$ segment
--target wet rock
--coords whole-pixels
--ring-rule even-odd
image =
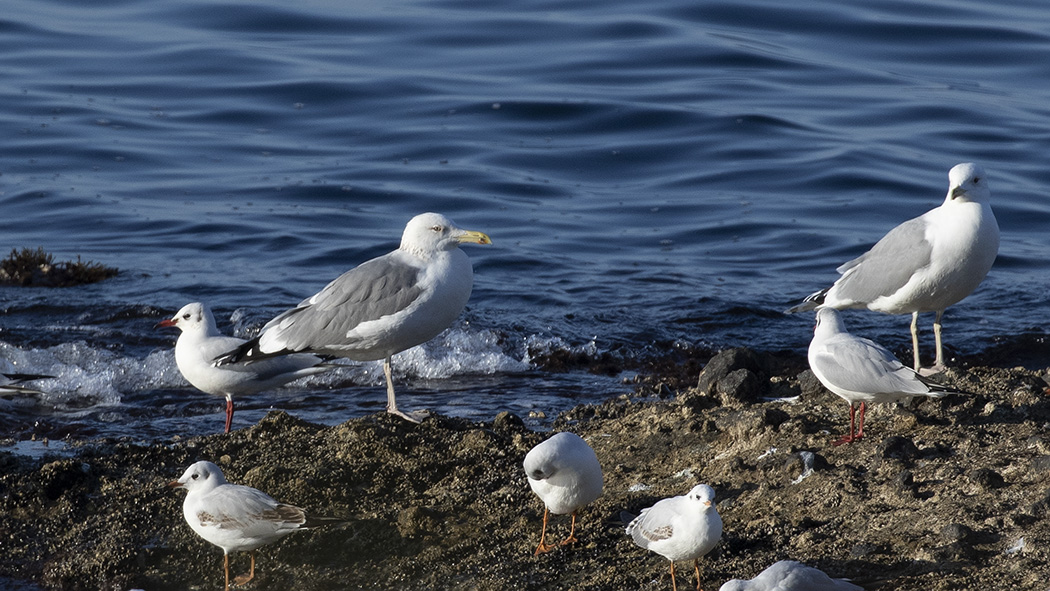
[[[749,369],[737,369],[729,373],[716,383],[715,389],[722,404],[728,406],[737,406],[756,401],[763,391],[763,385],[758,377]]]

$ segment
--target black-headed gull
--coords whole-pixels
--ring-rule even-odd
[[[574,535],[578,511],[601,496],[603,488],[603,476],[600,464],[593,449],[578,435],[563,431],[551,437],[532,448],[525,457],[523,464],[530,488],[545,504],[541,538],[535,554],[546,552],[555,547],[544,542],[549,512],[560,515],[571,514],[572,518],[569,536],[560,543],[566,545],[577,541]]]
[[[175,349],[176,364],[186,380],[203,392],[226,397],[227,402],[225,432],[230,432],[234,410],[233,395],[251,394],[275,388],[300,378],[326,371],[334,367],[315,355],[305,354],[292,355],[255,362],[218,365],[214,362],[215,357],[245,343],[243,339],[222,335],[218,330],[212,313],[208,307],[201,303],[190,303],[183,307],[172,318],[158,322],[157,327],[174,327],[181,330]]]
[[[936,345],[934,372],[943,369],[944,361],[941,337],[941,320],[945,309],[971,294],[983,280],[993,265],[999,246],[999,228],[991,208],[988,181],[982,168],[974,163],[961,163],[949,171],[950,186],[946,197],[941,205],[892,229],[866,253],[838,267],[839,279],[830,287],[810,295],[799,305],[787,311],[794,312],[822,307],[841,309],[860,308],[891,314],[912,313],[911,328],[914,370],[920,370],[917,326],[919,312],[936,312],[934,330]]]
[[[856,585],[845,579],[833,579],[818,569],[807,566],[796,561],[784,560],[771,565],[751,580],[734,579],[726,582],[720,587],[719,591],[864,591],[862,587]]]
[[[866,404],[895,402],[917,396],[941,397],[949,393],[964,393],[936,383],[900,363],[891,352],[871,340],[854,336],[847,331],[838,311],[832,308],[817,309],[814,333],[808,352],[810,368],[821,383],[828,389],[845,400],[850,406],[850,433],[832,444],[839,445],[862,439]],[[854,433],[856,403],[860,403],[859,426]]]
[[[687,495],[664,499],[644,510],[627,524],[626,531],[638,546],[660,554],[669,560],[673,590],[677,591],[674,562],[693,559],[698,591],[701,586],[698,559],[712,550],[722,536],[722,521],[714,505],[715,491],[707,484],[699,484],[692,488]],[[630,517],[629,513],[622,513],[620,517]]]
[[[430,340],[449,327],[464,309],[472,290],[473,272],[469,258],[458,247],[465,243],[491,244],[490,238],[482,232],[461,230],[446,217],[435,213],[423,213],[406,224],[399,249],[363,263],[338,277],[319,292],[267,323],[256,338],[220,357],[220,363],[257,360],[295,353],[311,353],[360,361],[383,360],[387,389],[387,411],[418,423],[426,414],[402,412],[397,408],[391,372],[391,356]]]
[[[228,591],[230,582],[229,571],[229,554],[235,552],[247,551],[251,553],[251,566],[248,574],[236,577],[235,584],[245,584],[254,577],[255,550],[300,529],[344,522],[338,518],[308,516],[301,508],[278,502],[265,493],[254,488],[228,483],[219,467],[209,461],[198,461],[189,467],[177,481],[170,482],[168,486],[187,489],[183,505],[183,512],[186,522],[203,539],[224,550],[225,586]]]

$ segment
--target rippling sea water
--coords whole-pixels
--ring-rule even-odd
[[[942,202],[950,166],[972,160],[987,168],[1003,240],[996,266],[978,291],[945,315],[948,351],[964,360],[1008,356],[1012,363],[1045,368],[1050,167],[1050,5],[1027,2],[904,1],[844,2],[522,1],[504,6],[455,0],[421,2],[118,0],[97,3],[51,0],[9,0],[0,24],[0,248],[42,247],[62,259],[84,258],[121,268],[120,277],[96,285],[63,289],[0,288],[0,355],[8,370],[53,374],[44,396],[0,401],[0,437],[125,436],[148,440],[220,431],[222,401],[189,388],[173,364],[174,335],[151,327],[189,301],[205,301],[225,332],[244,336],[357,263],[395,248],[406,220],[424,210],[444,212],[462,226],[490,233],[494,246],[466,248],[475,265],[475,290],[461,322],[432,343],[394,358],[403,405],[484,420],[505,409],[527,417],[623,394],[636,362],[740,345],[803,352],[812,333],[810,315],[783,316],[782,309],[835,279],[834,267],[861,253],[891,227]],[[376,363],[353,367],[238,402],[237,427],[249,425],[273,407],[329,424],[382,409],[382,371]],[[907,318],[858,312],[847,315],[851,329],[908,355]],[[561,370],[541,362],[548,354],[624,360],[620,375],[591,374],[584,363]]]

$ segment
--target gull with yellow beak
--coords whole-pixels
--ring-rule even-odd
[[[491,244],[490,238],[482,232],[462,230],[441,214],[425,213],[413,217],[406,226],[398,249],[363,263],[340,276],[314,295],[268,322],[254,339],[216,358],[218,364],[258,361],[278,356],[303,353],[361,361],[383,360],[387,389],[387,411],[413,422],[420,422],[426,413],[407,413],[397,409],[391,371],[391,357],[395,354],[428,341],[447,329],[463,311],[472,291],[473,271],[469,258],[459,247],[463,243]]]

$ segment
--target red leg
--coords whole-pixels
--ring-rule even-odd
[[[860,440],[863,436],[863,430],[865,414],[866,410],[866,405],[863,401],[860,406],[859,417],[859,423],[857,431],[854,437],[854,440]]]
[[[837,446],[850,443],[854,440],[854,436],[855,414],[856,410],[852,403],[850,403],[850,425],[849,434],[833,442],[832,445]]]
[[[571,527],[569,536],[560,543],[562,545],[568,545],[574,543],[578,541],[574,535],[576,516],[576,512],[573,512],[571,516]]]
[[[232,399],[229,395],[226,398],[227,401],[226,412],[225,433],[229,433],[231,429],[233,415],[234,413],[234,407]]]
[[[549,511],[545,505],[544,516],[540,542],[533,555],[538,555],[552,550],[554,546],[545,544],[545,532],[547,525]]]

